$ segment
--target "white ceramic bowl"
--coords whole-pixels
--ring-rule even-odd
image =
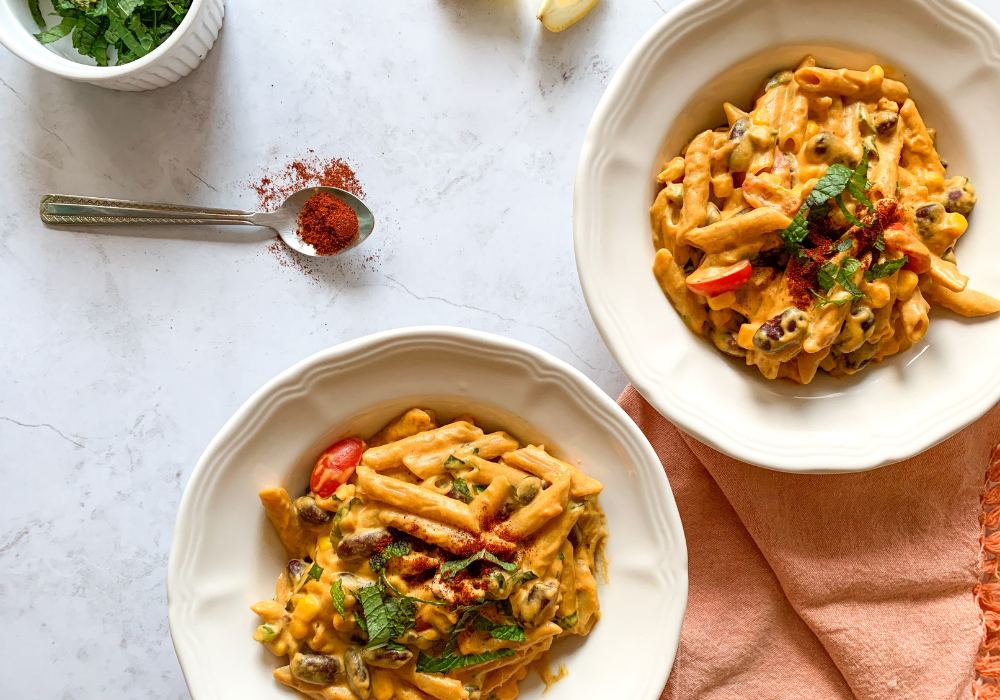
[[[29,12],[27,0],[0,0],[0,43],[20,58],[48,72],[77,81],[89,83],[112,89],[127,91],[140,91],[153,89],[171,84],[193,71],[206,56],[217,38],[224,18],[224,0],[193,0],[188,13],[182,23],[161,46],[143,58],[121,66],[102,67],[94,65],[92,60],[81,56],[71,45],[68,38],[48,45],[41,45],[33,35],[39,31]],[[54,18],[46,17],[51,27]]]
[[[257,490],[277,483],[295,491],[305,488],[313,462],[328,444],[348,434],[370,434],[400,411],[418,404],[454,415],[468,408],[484,419],[487,427],[503,427],[522,440],[540,440],[605,484],[600,500],[609,520],[609,583],[599,588],[603,617],[586,640],[567,640],[554,651],[553,662],[567,664],[570,674],[548,691],[546,700],[607,697],[652,700],[659,697],[676,651],[687,592],[686,549],[681,524],[666,478],[651,446],[628,416],[589,380],[568,365],[528,345],[481,332],[431,326],[381,333],[320,352],[282,373],[254,394],[209,444],[186,487],[176,523],[168,570],[169,623],[176,651],[194,700],[290,698],[289,692],[270,676],[279,661],[250,638],[257,623],[249,605],[274,596],[274,583],[287,559],[258,501]],[[527,680],[521,698],[541,699],[540,682]]]
[[[633,49],[609,85],[587,133],[577,174],[574,207],[574,234],[579,275],[591,313],[612,354],[639,392],[662,414],[699,440],[744,461],[780,470],[818,473],[863,470],[908,458],[941,441],[979,417],[1000,398],[1000,319],[967,320],[935,309],[927,337],[909,351],[842,381],[822,374],[808,386],[763,379],[756,369],[725,357],[708,342],[689,333],[650,273],[653,256],[648,210],[654,198],[656,169],[694,134],[723,122],[722,101],[746,105],[762,79],[812,52],[821,64],[866,69],[875,62],[892,67],[908,86],[927,123],[938,130],[938,146],[952,174],[968,175],[980,195],[969,229],[956,249],[959,263],[974,288],[1000,297],[1000,199],[1000,170],[996,165],[1000,149],[1000,32],[993,20],[961,0],[841,0],[835,3],[804,3],[797,0],[692,0],[665,16]]]

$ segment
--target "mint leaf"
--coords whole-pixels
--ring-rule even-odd
[[[875,207],[867,197],[866,192],[871,186],[867,179],[868,163],[869,150],[866,147],[863,154],[862,160],[852,174],[850,180],[846,183],[846,188],[849,194],[870,211],[874,211]]]
[[[854,173],[846,166],[839,164],[831,164],[823,177],[819,179],[806,201],[807,207],[813,207],[833,198],[842,193]]]
[[[343,588],[342,581],[338,579],[331,587],[331,591],[330,591],[333,604],[338,613],[341,617],[345,617],[345,606],[346,595]]]
[[[358,589],[358,595],[363,608],[364,617],[367,624],[367,632],[369,636],[369,646],[377,646],[389,642],[389,617],[380,592],[378,586],[372,585]]]
[[[854,300],[852,297],[836,300],[830,299],[810,289],[809,291],[815,296],[817,297],[816,306],[833,305],[840,307],[845,305],[845,304]]]
[[[490,630],[490,634],[496,639],[506,641],[523,642],[525,639],[524,630],[520,627],[516,625],[501,625]]]
[[[808,230],[806,224],[805,212],[807,208],[804,203],[792,220],[787,228],[778,232],[789,252],[794,253],[808,234]]]
[[[455,471],[460,470],[468,466],[466,462],[457,458],[453,455],[449,455],[443,465],[445,470],[450,471]]]
[[[574,613],[562,618],[556,618],[555,622],[563,629],[566,630],[571,628],[577,624],[580,615],[575,611]]]
[[[361,503],[360,499],[352,498],[344,505],[338,509],[334,516],[331,534],[338,538],[343,536],[339,526],[341,521],[349,514],[352,507],[355,502]]]
[[[307,575],[307,580],[319,580],[323,573],[324,569],[314,562]]]
[[[46,29],[46,23],[39,6],[38,0],[28,0],[29,9],[32,17],[39,29],[43,31]]]
[[[853,240],[849,238],[845,238],[837,243],[834,249],[837,252],[844,252],[850,249],[853,245]]]
[[[397,542],[392,542],[381,551],[374,554],[369,558],[369,564],[373,572],[380,575],[384,569],[387,562],[392,558],[402,556],[409,554],[412,548],[408,541],[401,541]]]
[[[393,639],[400,636],[415,625],[416,606],[410,599],[383,598],[378,586],[372,585],[359,589],[358,593],[363,609],[369,637],[368,647],[373,648],[383,646]]]
[[[484,559],[499,566],[508,572],[516,570],[516,564],[504,562],[499,559],[485,550],[482,550],[464,559],[455,561],[449,561],[440,565],[439,570],[442,578],[452,578],[460,571],[466,568],[474,562]]]
[[[363,617],[358,611],[355,611],[354,614],[355,619],[361,629],[368,635],[368,626]]]
[[[516,625],[500,625],[495,623],[484,617],[480,616],[473,620],[470,626],[473,630],[489,632],[493,638],[500,640],[521,642],[525,641],[524,630],[520,627]]]
[[[854,225],[860,228],[863,228],[864,224],[853,215],[844,203],[842,194],[838,194],[835,199],[836,202],[841,211],[848,220]]]
[[[459,477],[454,480],[454,484],[453,486],[455,490],[467,504],[473,500],[473,496],[465,479]]]
[[[873,265],[871,269],[865,271],[864,277],[867,282],[886,277],[891,275],[903,267],[908,261],[908,257],[904,255],[903,257],[887,261]]]
[[[863,266],[858,260],[849,256],[843,259],[841,267],[831,262],[824,263],[820,268],[817,274],[817,280],[823,292],[828,292],[835,284],[839,284],[854,297],[863,297],[864,295],[851,278]]]
[[[836,276],[839,269],[838,266],[831,262],[827,262],[822,265],[818,271],[817,276],[818,283],[822,291],[826,293],[833,287],[836,282]]]
[[[457,656],[443,656],[439,658],[430,657],[423,653],[419,655],[416,666],[416,671],[423,673],[445,673],[456,669],[480,664],[514,655],[514,649],[501,649],[494,652],[487,652],[480,654]]]
[[[464,607],[460,617],[452,629],[449,637],[443,651],[443,656],[451,656],[454,650],[458,636],[461,632],[469,623],[474,621],[480,610],[486,603],[483,602]]]
[[[70,34],[75,28],[77,24],[77,17],[65,17],[61,23],[44,32],[35,35],[36,39],[42,44],[52,43]]]
[[[798,211],[787,228],[778,232],[789,252],[795,254],[808,233],[806,216],[808,211],[808,220],[814,220],[825,217],[829,213],[828,199],[836,199],[841,208],[849,218],[853,218],[845,209],[840,198],[842,193],[854,174],[848,167],[838,164],[834,164],[829,166],[823,177],[818,180],[812,191]]]

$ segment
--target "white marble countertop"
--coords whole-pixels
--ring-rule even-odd
[[[581,142],[594,108],[618,63],[673,0],[603,0],[585,20],[562,34],[549,34],[534,18],[536,0],[380,0],[377,10],[366,0],[230,0],[220,40],[199,70],[172,87],[148,93],[119,93],[47,76],[0,49],[0,170],[4,205],[0,220],[0,471],[5,507],[0,510],[0,597],[4,610],[0,649],[4,694],[8,698],[187,698],[187,691],[170,642],[166,616],[165,573],[175,511],[188,476],[211,437],[255,390],[283,369],[320,349],[377,331],[417,324],[452,324],[489,331],[529,342],[571,363],[615,397],[626,384],[590,319],[577,282],[571,232],[572,186]],[[269,253],[270,235],[249,229],[156,231],[157,238],[70,232],[42,227],[37,212],[40,195],[55,192],[247,208],[257,203],[246,182],[312,149],[318,156],[346,158],[354,165],[378,222],[373,238],[344,258],[313,263],[311,276]]]
[[[0,648],[4,695],[10,698],[187,698],[187,691],[170,642],[166,616],[165,572],[175,513],[187,477],[212,436],[251,393],[280,371],[320,349],[376,331],[417,324],[452,324],[489,331],[529,342],[571,363],[614,397],[627,383],[598,337],[580,292],[573,254],[571,221],[573,178],[585,128],[611,75],[635,42],[677,0],[603,0],[587,18],[562,34],[549,34],[534,20],[535,0],[381,0],[376,7],[366,0],[230,0],[220,40],[199,70],[174,86],[149,93],[117,93],[48,76],[0,49],[0,173],[4,205],[0,220],[0,424],[0,598],[4,611]],[[317,156],[346,158],[354,165],[378,222],[367,244],[342,258],[311,263],[308,275],[269,252],[270,235],[241,229],[157,231],[157,238],[70,232],[42,227],[36,214],[41,194],[55,192],[247,208],[256,203],[247,181],[312,149]],[[981,2],[996,18],[999,7]]]

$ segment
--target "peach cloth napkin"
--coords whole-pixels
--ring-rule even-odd
[[[711,449],[672,426],[629,385],[618,401],[653,444],[671,483],[685,531],[689,557],[690,593],[678,651],[662,700],[753,700],[788,699],[927,700],[1000,696],[973,681],[984,628],[975,594],[981,577],[981,504],[992,447],[1000,441],[1000,405],[952,438],[910,460],[864,473],[825,476],[791,475],[750,466]]]

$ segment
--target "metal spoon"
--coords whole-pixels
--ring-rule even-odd
[[[318,255],[313,247],[302,240],[297,231],[299,215],[303,207],[310,198],[319,193],[327,193],[337,197],[353,209],[358,219],[358,234],[354,241],[338,253],[342,253],[361,244],[371,233],[374,227],[374,217],[369,208],[359,199],[350,193],[333,187],[314,187],[301,190],[292,195],[274,212],[255,212],[107,199],[51,194],[46,195],[41,199],[40,213],[43,223],[58,225],[225,225],[260,226],[274,229],[287,245],[298,252],[308,256],[327,257]]]

